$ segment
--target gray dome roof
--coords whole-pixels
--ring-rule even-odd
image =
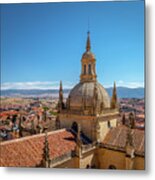
[[[97,82],[85,82],[80,82],[72,89],[69,95],[70,101],[70,109],[77,109],[77,110],[82,108],[83,106],[83,101],[85,98],[85,107],[91,108],[93,106],[94,94],[94,89],[95,83],[96,83],[97,93],[98,98],[97,102],[97,106],[101,107],[101,103],[103,108],[110,108],[110,100],[109,96],[107,92],[102,85]]]

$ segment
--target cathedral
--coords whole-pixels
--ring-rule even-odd
[[[69,93],[67,100],[64,100],[62,82],[60,82],[58,109],[58,115],[56,121],[56,131],[41,134],[1,143],[1,166],[33,167],[64,168],[83,168],[108,169],[141,170],[145,169],[144,137],[144,130],[139,130],[134,128],[134,123],[132,117],[130,120],[130,126],[127,126],[121,119],[121,115],[119,111],[119,102],[118,104],[116,85],[114,81],[112,97],[110,98],[106,90],[97,80],[96,65],[96,60],[94,55],[91,50],[90,33],[88,32],[86,43],[86,49],[81,58],[81,70],[80,81]]]
[[[107,133],[109,128],[117,127],[117,120],[119,117],[119,111],[117,101],[116,86],[114,82],[113,94],[111,100],[108,94],[103,86],[97,81],[96,66],[96,62],[95,55],[91,51],[90,37],[90,33],[88,31],[88,35],[86,43],[86,50],[82,56],[81,63],[81,70],[80,81],[71,91],[67,99],[66,103],[63,102],[63,96],[62,83],[60,83],[59,98],[58,108],[59,110],[59,115],[57,120],[58,128],[71,128],[76,134],[80,128],[81,133],[87,136],[90,140],[90,141],[99,143],[103,141]]]

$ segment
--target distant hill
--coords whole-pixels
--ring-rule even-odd
[[[15,89],[11,89],[7,90],[1,90],[1,96],[14,97],[52,97],[58,97],[58,89],[52,90],[45,90],[35,89],[27,90],[23,89],[19,90]],[[144,98],[144,88],[133,88],[121,87],[117,87],[117,94],[119,98]],[[67,96],[70,91],[70,89],[64,89],[64,96],[67,97]],[[106,88],[106,89],[110,96],[112,95],[112,87],[108,88]]]
[[[117,87],[117,94],[119,98],[144,98],[144,90],[145,92],[144,88],[133,88],[121,87]],[[110,96],[112,95],[112,89],[114,88],[106,88],[106,89]]]

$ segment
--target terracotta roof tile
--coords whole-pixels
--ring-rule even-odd
[[[37,166],[41,163],[45,138],[45,134],[38,134],[40,135],[36,135],[19,139],[9,141],[1,143],[0,146],[1,157],[0,162],[0,166],[11,167],[11,166],[16,167],[20,167],[18,166],[25,167],[33,167]],[[61,130],[60,130],[48,133],[49,150],[50,150],[49,154],[51,159],[58,157],[71,151],[74,150],[76,144],[75,144],[74,140],[69,140],[73,138],[74,138],[73,134],[65,129]]]
[[[128,129],[126,126],[118,126],[118,127],[110,129],[102,143],[103,146],[109,148],[121,150],[125,150],[126,143],[127,139],[127,135]],[[133,145],[135,149],[135,153],[140,155],[144,155],[144,132],[143,130],[133,129],[132,128],[131,132],[133,140]]]
[[[0,113],[0,117],[11,115],[16,115],[20,112],[18,112],[14,110],[9,110],[11,111],[5,111]]]

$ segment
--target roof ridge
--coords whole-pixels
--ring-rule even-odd
[[[0,145],[2,145],[16,143],[20,141],[22,141],[34,138],[40,137],[44,137],[45,135],[45,133],[40,133],[42,134],[39,134],[28,136],[21,138],[14,139],[2,142],[0,142]],[[60,132],[62,132],[68,129],[64,128],[62,129],[61,129],[53,131],[47,133],[47,136],[52,134],[56,134]]]

